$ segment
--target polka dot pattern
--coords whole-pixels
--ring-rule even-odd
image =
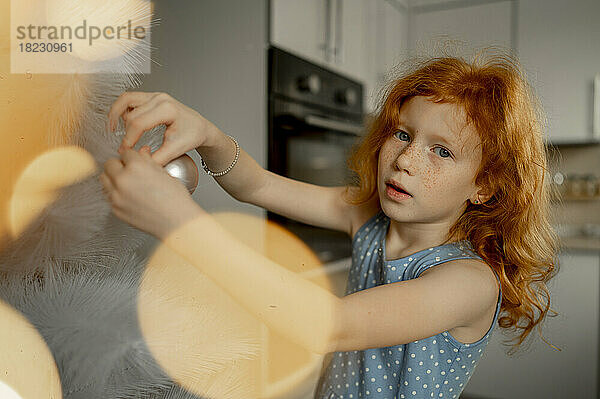
[[[334,353],[319,382],[315,399],[372,398],[376,399],[417,398],[458,398],[469,380],[486,347],[498,317],[502,298],[501,290],[493,323],[485,336],[476,342],[468,344],[458,341],[447,331],[425,339],[390,347]],[[389,218],[380,210],[358,230],[353,239],[352,263],[346,289],[346,295],[383,284],[413,279],[430,267],[453,259],[476,258],[481,259],[473,250],[468,240],[426,249],[403,258],[385,261],[385,238],[389,225]]]

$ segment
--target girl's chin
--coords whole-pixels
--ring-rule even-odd
[[[402,205],[400,205],[391,201],[382,201],[381,206],[382,211],[389,217],[395,220],[400,221],[409,221],[410,216],[413,213],[409,214],[406,209],[403,209]]]

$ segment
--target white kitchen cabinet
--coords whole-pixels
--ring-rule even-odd
[[[526,351],[509,357],[501,343],[506,339],[496,326],[486,350],[463,393],[462,397],[492,398],[496,399],[567,398],[589,399],[598,398],[599,314],[600,255],[596,252],[565,252],[560,255],[560,269],[556,277],[549,282],[549,289],[551,297],[551,307],[559,313],[557,317],[548,318],[542,330],[544,339],[563,350],[558,352],[541,340],[534,329],[535,339]]]
[[[385,81],[391,76],[390,74],[394,68],[408,56],[408,13],[395,6],[391,2],[385,1],[379,3],[380,14],[377,20],[380,31],[378,40],[379,48],[379,53],[378,57],[382,64],[383,69],[379,70],[379,79]]]
[[[323,65],[326,61],[326,28],[328,23],[326,19],[326,0],[270,0],[270,42],[276,46],[293,52],[311,61]]]
[[[271,43],[283,49],[288,50],[317,64],[350,75],[355,78],[360,78],[364,75],[365,21],[364,9],[366,4],[363,0],[271,0]]]
[[[600,141],[600,133],[593,135],[593,83],[595,75],[600,73],[600,24],[598,20],[600,13],[600,0],[579,0],[571,2],[560,0],[527,0],[518,2],[518,32],[517,47],[520,58],[537,93],[540,98],[548,119],[548,138],[554,144]]]
[[[367,70],[364,81],[365,85],[365,111],[371,114],[376,108],[377,102],[381,96],[381,91],[392,76],[392,72],[401,61],[405,60],[408,52],[408,12],[393,2],[379,0],[367,2],[367,33],[368,43],[366,53],[368,62],[366,66]]]
[[[290,0],[271,0],[271,43],[276,46],[290,51],[319,65],[350,76],[359,80],[364,80],[367,62],[365,50],[369,43],[367,32],[367,16],[365,11],[369,3],[362,0],[310,0],[306,1]]]
[[[369,39],[367,31],[367,16],[365,12],[368,3],[363,0],[338,0],[338,3],[341,8],[341,26],[338,26],[339,34],[335,35],[337,42],[337,57],[335,64],[341,71],[359,80],[364,80],[367,68],[366,49],[369,44]]]

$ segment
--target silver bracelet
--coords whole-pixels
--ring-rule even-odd
[[[201,165],[206,173],[211,176],[216,177],[218,177],[226,174],[227,173],[234,167],[238,160],[240,152],[240,148],[238,143],[236,139],[233,137],[228,135],[233,141],[235,143],[236,149],[236,154],[234,159],[230,166],[224,170],[220,172],[214,172],[210,171],[203,159],[200,157],[201,161]]]

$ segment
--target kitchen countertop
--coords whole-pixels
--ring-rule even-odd
[[[567,223],[563,224],[553,225],[560,238],[562,249],[568,251],[576,250],[593,251],[600,251],[600,224],[594,223]]]
[[[573,250],[582,251],[589,251],[600,252],[600,239],[598,238],[582,236],[571,236],[567,237],[561,237],[562,246],[563,250],[569,251]]]

